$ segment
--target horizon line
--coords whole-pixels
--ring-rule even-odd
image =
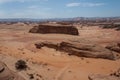
[[[20,17],[16,18],[18,17],[14,18],[10,17],[12,18],[7,17],[9,18],[0,18],[1,19],[60,19],[67,18],[65,19],[70,18],[116,18],[120,17],[120,16],[107,16],[99,17],[101,16],[91,17],[86,17],[88,16],[84,17],[80,16],[82,17],[59,17],[47,18],[21,18],[23,17],[19,18]]]

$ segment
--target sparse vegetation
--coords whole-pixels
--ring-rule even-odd
[[[18,60],[15,64],[15,68],[18,70],[26,70],[27,66],[26,62],[23,60]]]

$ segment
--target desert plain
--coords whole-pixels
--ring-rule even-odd
[[[108,75],[114,72],[120,68],[120,59],[113,60],[98,58],[94,58],[80,57],[72,55],[67,55],[67,53],[65,52],[56,51],[55,49],[46,47],[42,47],[41,49],[37,49],[35,45],[33,44],[43,41],[50,41],[54,42],[65,41],[70,41],[83,43],[90,44],[95,44],[104,47],[112,43],[120,43],[120,31],[116,31],[115,29],[104,29],[98,26],[87,26],[79,27],[82,25],[75,25],[77,28],[79,32],[79,35],[75,36],[77,35],[59,34],[54,34],[56,33],[50,34],[42,34],[36,33],[38,34],[30,33],[29,34],[29,30],[34,26],[39,24],[34,23],[28,24],[27,24],[19,22],[17,23],[12,24],[2,23],[0,25],[0,61],[6,64],[9,69],[13,71],[17,74],[24,78],[26,80],[89,80],[88,76],[93,74],[97,74]],[[26,70],[22,70],[20,71],[15,69],[15,63],[19,60],[24,60],[26,63],[28,67]]]

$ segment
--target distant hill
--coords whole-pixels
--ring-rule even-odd
[[[0,19],[0,22],[37,22],[50,21],[96,21],[96,20],[100,21],[98,20],[103,21],[107,21],[111,20],[116,21],[120,21],[120,17],[76,17],[72,18],[55,18],[43,19],[39,19],[25,18],[12,18]]]

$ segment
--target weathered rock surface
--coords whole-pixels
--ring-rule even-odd
[[[120,78],[120,67],[118,70],[113,73],[110,74],[111,76],[115,76]]]
[[[113,44],[109,44],[109,45],[105,47],[108,49],[112,51],[114,51],[120,53],[120,43],[111,43]]]
[[[34,33],[38,33],[45,34],[52,33],[65,34],[75,35],[79,35],[78,29],[76,27],[72,26],[59,25],[55,26],[51,25],[38,25],[40,26],[36,26],[29,30],[31,31],[28,32]]]
[[[104,75],[98,74],[94,75],[94,74],[88,76],[89,80],[120,80],[120,69],[118,69],[118,70],[113,73],[112,73],[109,75]]]
[[[106,75],[96,74],[98,75],[89,75],[88,78],[90,80],[120,80],[120,78],[119,77]]]
[[[24,79],[20,76],[14,72],[9,69],[4,63],[0,62],[0,80],[26,80]]]
[[[113,53],[109,50],[105,48],[98,45],[88,44],[82,43],[68,42],[62,42],[58,43],[52,42],[39,42],[41,43],[37,43],[35,44],[36,48],[46,47],[53,48],[59,51],[67,52],[69,55],[73,55],[81,57],[96,58],[100,58],[113,60],[116,59]]]

